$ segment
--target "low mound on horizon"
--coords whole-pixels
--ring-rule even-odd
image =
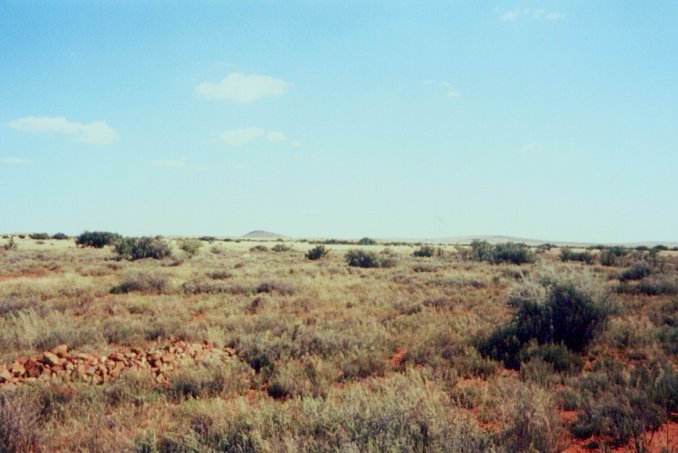
[[[245,238],[268,239],[273,239],[284,238],[284,236],[280,234],[266,231],[262,230],[255,230],[241,236]]]

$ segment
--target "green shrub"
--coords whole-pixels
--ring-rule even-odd
[[[202,247],[203,245],[202,241],[198,239],[188,238],[184,238],[186,239],[181,240],[179,244],[179,248],[183,251],[190,257],[195,256]]]
[[[632,280],[640,280],[652,274],[652,268],[647,262],[643,261],[638,261],[631,266],[620,273],[619,278],[620,281],[624,282]]]
[[[477,261],[486,261],[494,264],[505,263],[522,264],[535,262],[535,255],[526,244],[509,242],[492,245],[486,241],[474,240],[471,245],[472,249],[471,254],[472,258]]]
[[[628,254],[628,250],[626,248],[619,246],[613,246],[615,247],[604,248],[601,252],[600,257],[600,261],[601,265],[608,266],[612,266],[616,264],[618,258],[624,257]]]
[[[377,241],[368,237],[364,237],[357,241],[358,246],[359,245],[374,245],[378,242]]]
[[[603,328],[611,311],[607,295],[601,286],[594,282],[589,274],[559,274],[543,274],[537,281],[527,282],[516,288],[509,299],[508,304],[514,311],[513,319],[508,325],[498,329],[488,338],[479,342],[479,351],[484,355],[504,362],[505,366],[516,369],[520,367],[520,354],[532,340],[539,344],[563,345],[575,352],[583,352]]]
[[[313,260],[318,260],[328,255],[329,251],[329,250],[326,249],[324,245],[318,245],[308,251],[305,255],[306,259]]]
[[[57,233],[55,233],[52,237],[52,239],[57,240],[64,240],[69,239],[69,236],[63,233],[59,232]]]
[[[36,240],[46,240],[50,239],[50,235],[47,233],[34,233],[29,235],[30,238]]]
[[[97,231],[92,232],[86,231],[76,238],[76,244],[83,247],[103,248],[104,246],[116,243],[121,237],[119,234],[109,232]]]
[[[291,248],[289,245],[285,244],[275,244],[271,249],[272,251],[277,252],[285,252],[291,250]]]
[[[413,256],[418,257],[433,257],[435,252],[435,251],[434,247],[426,245],[423,245],[413,252]]]
[[[354,267],[370,268],[379,267],[379,259],[378,255],[374,252],[368,252],[363,250],[355,249],[354,250],[350,250],[346,253],[345,258],[348,265]]]
[[[248,250],[251,252],[267,252],[269,251],[268,247],[265,246],[260,244],[252,247]]]
[[[493,262],[494,256],[494,247],[487,241],[474,240],[471,244],[472,251],[471,255],[473,260],[478,261],[482,261]]]
[[[171,250],[169,245],[162,239],[147,237],[128,237],[118,241],[115,246],[115,251],[121,259],[134,260],[149,258],[160,259],[171,256]]]
[[[569,248],[566,247],[561,250],[560,257],[561,261],[565,262],[568,261],[577,261],[582,262],[588,264],[592,264],[595,260],[595,255],[587,251],[582,251],[576,252]]]
[[[527,362],[536,358],[542,360],[546,363],[552,365],[554,371],[559,372],[567,372],[572,374],[576,374],[582,369],[584,362],[580,356],[572,352],[563,344],[552,344],[532,344],[522,351],[522,358],[523,362]]]

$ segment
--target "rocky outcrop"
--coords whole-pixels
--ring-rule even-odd
[[[235,350],[228,348],[216,348],[210,343],[190,343],[182,341],[175,341],[168,345],[145,350],[138,348],[123,348],[107,355],[98,356],[91,354],[69,351],[68,345],[61,345],[36,357],[31,358],[21,357],[9,364],[0,364],[0,389],[13,389],[18,385],[51,381],[62,382],[84,382],[92,384],[104,384],[115,379],[127,369],[142,369],[150,371],[158,382],[166,382],[167,373],[178,368],[195,366],[201,363],[230,360],[236,358]]]

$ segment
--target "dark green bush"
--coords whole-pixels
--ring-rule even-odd
[[[377,243],[377,241],[368,237],[364,237],[357,241],[358,246],[359,245],[373,245]]]
[[[531,263],[535,261],[534,253],[531,251],[527,245],[519,243],[515,243],[507,242],[509,243],[496,244],[494,252],[493,261],[495,263],[507,263],[520,264]]]
[[[573,352],[583,352],[603,328],[611,311],[607,296],[599,286],[593,282],[590,276],[552,274],[543,276],[536,282],[527,282],[517,289],[510,297],[508,303],[514,311],[513,319],[508,325],[498,329],[486,339],[479,342],[478,349],[484,355],[496,360],[502,360],[507,367],[517,369],[520,365],[520,355],[531,341],[543,345],[563,345]],[[551,352],[556,353],[557,348]]]
[[[149,258],[160,259],[171,256],[171,250],[169,245],[164,240],[150,237],[128,237],[118,241],[115,246],[115,251],[121,259],[134,260]]]
[[[350,250],[346,253],[345,258],[349,266],[356,267],[368,268],[379,267],[379,259],[378,255],[374,252],[368,252],[363,250],[355,249],[354,250]]]
[[[648,262],[642,261],[638,261],[631,266],[620,273],[619,278],[620,281],[624,282],[632,280],[640,280],[652,274],[652,268]]]
[[[615,246],[613,247],[605,248],[601,251],[600,256],[600,261],[601,265],[608,266],[612,266],[616,264],[618,258],[624,257],[628,254],[628,250],[626,248],[619,246]]]
[[[587,251],[582,251],[576,252],[569,248],[566,247],[561,250],[560,257],[561,261],[576,261],[583,262],[587,264],[592,264],[595,260],[595,255]]]
[[[305,255],[306,258],[310,260],[318,260],[326,256],[329,252],[330,251],[326,249],[324,245],[317,245],[317,246],[309,250]]]
[[[36,240],[46,240],[50,239],[50,235],[47,233],[34,233],[29,235],[30,238]]]
[[[64,240],[69,239],[69,235],[68,237],[66,234],[59,232],[52,236],[52,239],[57,240]]]
[[[471,255],[474,260],[490,262],[494,264],[505,263],[522,264],[535,262],[535,255],[526,244],[509,242],[492,245],[486,241],[474,240],[471,245],[472,249]]]
[[[417,249],[413,252],[413,256],[418,257],[433,257],[435,252],[435,251],[434,247],[426,245],[423,245]]]
[[[482,261],[493,262],[494,256],[494,247],[490,243],[486,241],[475,240],[471,243],[472,251],[472,258],[476,261]]]
[[[104,246],[116,243],[122,237],[118,234],[109,232],[97,231],[91,232],[85,231],[76,238],[76,244],[83,247],[103,248]]]

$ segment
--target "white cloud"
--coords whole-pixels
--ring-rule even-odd
[[[516,21],[522,19],[528,19],[554,21],[564,19],[565,14],[560,12],[550,12],[542,9],[534,10],[527,8],[522,10],[516,9],[502,12],[498,10],[495,11],[500,14],[500,20],[505,22],[512,21]]]
[[[514,10],[515,11],[508,11],[503,13],[500,18],[503,21],[513,21],[517,20],[520,14],[519,12]]]
[[[23,158],[13,157],[8,157],[0,160],[1,163],[7,165],[28,165],[32,164],[32,160]]]
[[[173,168],[181,168],[185,166],[185,162],[184,159],[171,159],[167,160],[155,160],[151,162],[151,165],[158,167]]]
[[[266,138],[269,142],[278,143],[285,142],[289,140],[289,139],[284,133],[277,131],[270,131],[266,134]]]
[[[81,131],[77,139],[78,142],[105,145],[114,143],[118,138],[117,133],[103,121],[96,121],[98,122],[93,122],[82,125]]]
[[[229,146],[233,146],[242,145],[256,139],[265,133],[264,129],[253,127],[246,128],[234,129],[224,131],[217,137],[217,141]]]
[[[263,75],[249,75],[233,72],[219,82],[218,83],[204,82],[196,86],[196,93],[201,97],[208,100],[221,99],[242,103],[252,103],[266,96],[280,96],[285,94],[291,86],[291,84],[281,79]]]
[[[98,121],[87,123],[82,123],[70,121],[61,116],[57,117],[44,117],[28,116],[10,122],[6,125],[13,129],[25,132],[34,133],[51,133],[76,136],[76,141],[83,143],[105,145],[114,143],[118,138],[118,134],[105,121]]]

